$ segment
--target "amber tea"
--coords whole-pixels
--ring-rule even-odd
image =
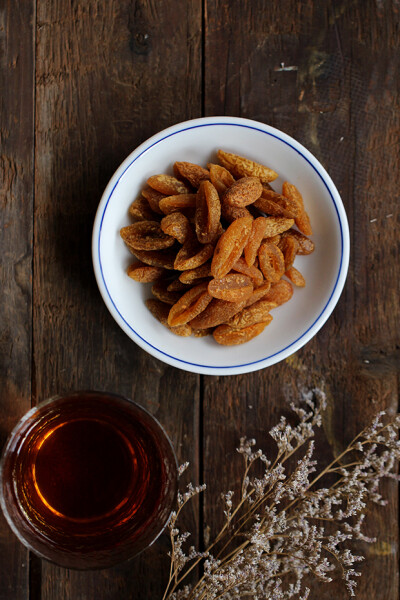
[[[53,399],[30,411],[14,430],[5,449],[2,464],[2,506],[10,525],[23,543],[44,557],[65,566],[76,568],[98,568],[112,565],[136,554],[155,539],[167,522],[176,493],[176,461],[171,444],[157,421],[133,402],[117,396],[92,392],[81,392]]]
[[[65,519],[65,527],[69,529],[69,523],[78,522],[85,523],[103,518],[114,513],[132,496],[134,487],[146,486],[147,456],[143,457],[137,453],[126,438],[112,426],[95,418],[78,418],[53,428],[38,440],[32,461],[31,497],[38,511],[42,510],[41,503],[56,517]],[[161,478],[156,478],[153,494],[157,498],[160,492]],[[136,490],[136,495],[140,495],[140,491]]]

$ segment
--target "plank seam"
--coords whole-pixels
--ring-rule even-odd
[[[35,268],[35,214],[36,170],[36,74],[37,52],[36,36],[37,28],[37,4],[38,0],[33,1],[32,30],[33,83],[32,98],[33,143],[32,156],[32,244],[31,267],[32,278],[31,289],[31,407],[37,403],[36,392],[35,348],[34,325],[34,290]],[[42,593],[41,568],[41,560],[34,554],[28,550],[28,600],[40,600]]]

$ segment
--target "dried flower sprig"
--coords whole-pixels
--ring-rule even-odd
[[[336,571],[340,572],[350,596],[355,596],[356,579],[360,574],[353,566],[364,558],[353,554],[345,544],[352,540],[375,541],[363,535],[361,528],[368,503],[386,504],[378,490],[381,479],[387,477],[398,478],[393,469],[400,458],[399,428],[400,416],[388,417],[382,412],[377,415],[371,425],[358,434],[345,450],[317,474],[317,463],[314,459],[314,430],[322,424],[321,412],[326,408],[325,394],[317,388],[303,395],[306,407],[291,406],[298,418],[297,426],[293,426],[283,417],[270,433],[277,446],[276,458],[270,462],[261,450],[254,451],[255,440],[242,437],[238,451],[245,461],[240,496],[235,500],[232,490],[223,495],[224,524],[215,538],[204,552],[199,552],[192,545],[186,553],[183,548],[190,533],[180,533],[178,521],[182,508],[194,497],[205,489],[205,485],[195,487],[190,484],[186,492],[178,494],[178,509],[173,513],[169,526],[171,542],[171,561],[170,574],[163,600],[235,600],[246,598],[277,600],[290,599],[307,600],[310,592],[305,583],[305,578],[314,577],[325,582],[331,582]],[[197,567],[203,571],[196,584],[187,584],[187,576]],[[253,475],[255,465],[263,466],[263,477]],[[295,461],[295,455],[301,448],[304,454]],[[330,483],[325,487],[320,487],[324,478]]]

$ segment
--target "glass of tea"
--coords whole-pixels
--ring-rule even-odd
[[[67,568],[90,569],[109,567],[134,556],[154,542],[168,522],[177,492],[177,463],[173,448],[161,425],[145,410],[132,401],[118,395],[91,391],[85,391],[52,398],[31,409],[14,428],[4,449],[0,469],[0,498],[3,511],[12,529],[23,544],[42,557]]]

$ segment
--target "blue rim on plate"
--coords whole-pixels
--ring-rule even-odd
[[[334,184],[322,165],[302,145],[286,134],[276,129],[258,122],[240,118],[218,117],[207,117],[200,119],[187,121],[171,127],[157,134],[138,147],[122,164],[111,180],[101,200],[95,221],[92,244],[93,260],[96,278],[104,300],[108,300],[119,317],[130,331],[148,347],[173,361],[165,361],[170,364],[181,363],[181,368],[188,370],[187,367],[197,367],[206,370],[219,370],[226,374],[231,370],[241,370],[247,367],[271,360],[283,353],[287,356],[286,351],[296,345],[296,350],[309,341],[307,334],[311,329],[317,327],[315,333],[322,327],[332,312],[327,310],[333,301],[332,311],[338,300],[346,280],[349,258],[348,227],[347,220],[342,202]],[[338,220],[340,231],[341,255],[338,271],[333,289],[325,305],[318,316],[308,328],[297,339],[278,351],[255,361],[233,365],[207,365],[183,360],[165,352],[152,344],[144,338],[128,323],[119,310],[109,290],[104,276],[100,248],[103,222],[111,198],[119,182],[126,172],[140,157],[154,146],[168,138],[188,130],[218,125],[216,126],[233,126],[251,129],[265,134],[278,140],[288,146],[303,158],[314,170],[325,186],[333,203]],[[345,241],[343,231],[343,224],[347,230],[347,236]],[[116,176],[116,180],[109,191],[108,188]],[[104,285],[105,298],[100,284]],[[96,268],[96,262],[99,268],[99,274]],[[279,359],[274,361],[268,365],[276,363]],[[336,199],[331,191],[335,191]],[[307,337],[302,344],[299,342]],[[96,226],[98,222],[98,236]]]

